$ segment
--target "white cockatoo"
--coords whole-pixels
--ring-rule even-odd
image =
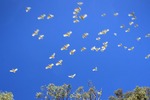
[[[98,68],[96,67],[91,70],[93,71],[98,71]]]
[[[16,68],[15,69],[11,69],[10,72],[15,73],[19,70]]]
[[[86,50],[86,47],[82,47],[81,50],[81,52]]]
[[[83,14],[85,15],[81,15],[79,18],[83,20],[87,17],[87,14]]]
[[[31,7],[26,7],[26,10],[24,11],[29,12],[31,9]]]
[[[89,34],[90,33],[84,33],[82,36],[83,39],[87,37]]]
[[[41,35],[37,38],[40,40],[44,38],[44,35]]]
[[[50,69],[54,66],[53,62],[52,64],[49,64],[49,65],[44,68],[46,69]]]
[[[47,19],[50,19],[54,17],[54,15],[50,14],[47,16]]]
[[[67,50],[70,45],[71,44],[67,44],[65,45],[60,49],[63,50]]]
[[[73,78],[77,75],[75,74],[71,75],[68,75],[69,78]]]
[[[39,29],[36,29],[32,35],[33,37],[37,35],[38,35],[39,31]]]
[[[36,19],[40,20],[45,18],[46,16],[46,14],[43,14],[41,15]]]
[[[70,36],[72,33],[72,31],[70,31],[62,35],[65,37],[70,37]]]
[[[72,55],[74,54],[76,50],[74,49],[70,51],[69,54]]]
[[[114,16],[118,16],[120,14],[116,12],[115,14],[114,12]]]
[[[62,65],[63,60],[59,60],[56,64],[56,66]]]
[[[55,57],[55,53],[54,53],[48,58],[50,59],[54,59]]]

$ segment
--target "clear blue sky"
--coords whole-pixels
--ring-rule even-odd
[[[114,90],[121,88],[125,91],[131,90],[137,86],[150,86],[150,59],[145,60],[145,56],[150,53],[150,38],[145,38],[145,35],[150,32],[150,5],[150,0],[81,0],[84,3],[81,7],[82,9],[80,14],[88,14],[87,18],[79,23],[75,24],[73,23],[72,12],[77,7],[77,3],[79,0],[0,0],[0,53],[0,90],[13,92],[15,100],[35,100],[35,93],[40,91],[40,86],[50,84],[48,83],[53,83],[57,85],[68,84],[72,84],[73,90],[79,86],[84,86],[87,90],[87,82],[91,80],[97,89],[103,89],[102,99],[107,100],[108,96],[112,95]],[[89,49],[94,45],[100,47],[104,41],[108,41],[108,48],[103,52],[93,52]],[[131,20],[127,14],[134,11],[137,18],[134,22],[140,25],[137,29],[128,24]],[[63,65],[47,70],[44,68],[51,63],[56,63],[59,59],[63,59]],[[37,20],[37,17],[44,13],[46,14],[52,14],[56,17],[52,19]],[[43,40],[38,40],[37,37],[32,37],[32,33],[37,29],[40,29],[40,34],[44,34],[45,36]],[[102,36],[100,41],[95,40],[98,33],[104,29],[109,29],[110,30],[106,35]],[[116,46],[121,43],[129,47],[135,46],[135,48],[132,52]],[[71,43],[68,51],[61,51],[60,48],[67,43]],[[73,32],[70,38],[64,38],[63,34],[71,30]],[[48,59],[50,55],[55,52],[56,54],[56,58],[52,60]],[[70,56],[68,52],[72,49],[77,49],[74,55]],[[86,32],[90,33],[86,39],[82,39],[82,34]],[[14,74],[8,71],[13,68],[18,68],[18,71]],[[78,75],[73,79],[68,78],[68,75],[76,73]],[[26,14],[25,9],[28,5],[32,8],[30,12]],[[123,31],[130,26],[131,31],[128,34]],[[82,46],[84,46],[88,49],[84,52],[79,51]],[[98,72],[92,72],[92,68],[98,66]],[[127,28],[123,29],[120,29],[120,24],[125,24]],[[114,17],[113,15],[114,12],[118,12],[120,16]],[[142,37],[141,41],[137,42],[136,37]],[[106,17],[101,17],[101,13],[107,13]],[[119,35],[116,37],[112,34],[116,32]]]

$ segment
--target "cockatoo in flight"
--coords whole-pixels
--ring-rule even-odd
[[[83,5],[83,2],[78,2],[76,3],[80,6]]]
[[[39,29],[36,29],[32,35],[33,37],[37,35],[38,35],[39,31]]]
[[[67,76],[70,78],[73,78],[77,75],[75,74]]]
[[[85,15],[81,15],[79,18],[83,20],[87,17],[87,14],[83,14]]]
[[[54,59],[55,57],[55,53],[54,53],[48,58],[50,59]]]
[[[145,59],[146,59],[150,58],[150,54],[146,55]]]
[[[53,62],[52,64],[49,64],[49,65],[44,68],[46,69],[50,69],[54,66]]]
[[[98,68],[96,67],[91,70],[93,71],[98,71]]]
[[[72,33],[72,31],[70,31],[66,33],[62,36],[66,37],[70,37],[70,36]]]
[[[40,20],[45,18],[46,16],[46,14],[43,14],[41,15],[36,19]]]
[[[106,30],[102,30],[102,31],[97,34],[99,35],[103,35],[107,33],[108,31],[109,33],[109,29],[104,29]]]
[[[102,38],[99,37],[97,37],[96,40],[98,41]]]
[[[11,69],[10,72],[15,73],[19,70],[16,68],[15,69]]]
[[[114,12],[114,16],[118,16],[120,14],[116,12],[115,14]]]
[[[132,47],[128,48],[128,51],[132,51],[134,48],[135,47]]]
[[[81,50],[81,52],[86,50],[86,47],[82,47]]]
[[[56,66],[62,65],[63,60],[59,60],[56,64]]]
[[[65,45],[60,49],[63,50],[67,50],[70,45],[71,44],[67,44]]]
[[[87,37],[89,34],[90,33],[84,33],[82,36],[83,39]]]
[[[72,22],[74,23],[78,23],[80,21],[77,19]]]
[[[47,19],[50,19],[54,17],[54,15],[50,14],[47,16]]]
[[[44,38],[44,35],[41,35],[37,38],[40,40]]]
[[[26,7],[26,10],[24,11],[29,12],[31,9],[31,7]]]
[[[72,50],[71,50],[69,54],[72,55],[74,54],[76,50],[74,49]]]

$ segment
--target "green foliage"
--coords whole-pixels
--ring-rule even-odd
[[[42,86],[41,88],[42,92],[37,92],[36,94],[36,98],[41,99],[45,98],[43,99],[48,100],[52,100],[50,99],[57,100],[61,100],[68,99],[69,96],[71,91],[71,86],[66,84],[65,84],[61,86],[55,86],[54,84],[50,84],[47,86]]]
[[[79,87],[74,93],[70,95],[70,98],[77,100],[100,100],[100,98],[102,94],[102,90],[100,91],[98,91],[94,88],[96,87],[90,87],[88,91],[85,91],[83,87]]]
[[[0,92],[0,100],[15,100],[13,98],[13,94],[10,92]]]
[[[89,90],[87,91],[86,92],[82,86],[78,87],[76,91],[72,94],[70,96],[71,99],[78,100],[100,100],[100,98],[102,94],[102,90],[99,91],[97,90],[96,89],[92,82],[90,80],[88,83]]]
[[[61,86],[57,86],[53,84],[49,84],[48,86],[42,86],[41,88],[42,92],[38,92],[36,93],[36,97],[37,99],[54,100],[67,100],[71,99],[78,100],[100,100],[100,98],[102,94],[102,89],[101,91],[97,91],[93,85],[91,84],[93,83],[90,83],[89,88],[88,92],[87,90],[86,92],[82,86],[81,86],[76,89],[76,91],[71,94],[71,85],[69,85],[65,84]]]
[[[36,98],[44,100],[100,100],[102,94],[102,90],[98,91],[92,83],[93,82],[88,82],[89,89],[86,92],[83,86],[78,87],[75,91],[76,92],[71,93],[71,85],[69,85],[65,84],[61,86],[57,86],[53,84],[49,84],[48,86],[42,86],[41,89],[42,91],[41,92],[37,92],[36,94]],[[150,88],[146,87],[139,87],[137,86],[133,91],[129,91],[125,93],[123,93],[122,89],[117,89],[119,90],[114,91],[115,96],[111,96],[110,95],[109,100],[150,100]]]
[[[130,91],[123,94],[122,89],[119,89],[114,92],[114,94],[117,96],[115,97],[116,96],[111,96],[110,95],[109,100],[150,100],[150,88],[144,87],[138,87],[138,86],[132,91]]]

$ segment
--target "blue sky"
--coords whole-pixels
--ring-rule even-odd
[[[87,14],[88,16],[86,19],[75,24],[73,23],[72,12],[77,7],[77,3],[79,0],[37,0],[28,1],[12,0],[0,0],[0,10],[1,14],[0,19],[0,67],[0,90],[13,92],[15,100],[35,100],[35,93],[40,91],[40,86],[50,84],[48,83],[53,83],[57,85],[67,84],[71,84],[74,91],[79,86],[84,86],[87,90],[87,82],[91,80],[97,89],[103,89],[102,99],[107,100],[108,96],[112,95],[114,90],[121,88],[125,91],[131,90],[137,86],[150,86],[150,82],[149,78],[150,72],[150,59],[145,59],[145,56],[150,53],[150,38],[145,38],[145,35],[150,32],[149,22],[150,22],[149,0],[86,0],[81,0],[84,3],[81,7],[81,14]],[[94,46],[100,47],[104,41],[108,41],[108,48],[103,52],[94,52],[89,49]],[[138,19],[133,22],[139,24],[138,29],[128,24],[132,19],[127,15],[134,11]],[[63,66],[55,66],[51,69],[47,70],[44,68],[51,63],[56,63],[59,59],[63,59]],[[45,34],[44,40],[40,40],[36,37],[32,37],[32,33],[37,29],[40,29],[40,34]],[[56,17],[52,19],[37,20],[37,17],[42,14],[52,14]],[[100,41],[96,41],[97,33],[105,29],[111,30],[106,35],[102,36]],[[129,47],[135,46],[132,52],[116,46],[120,43]],[[71,44],[68,51],[61,51],[60,48],[67,43]],[[64,39],[63,34],[69,31],[72,31],[72,36]],[[56,58],[52,60],[48,59],[50,55],[55,52],[56,54]],[[72,49],[77,49],[74,55],[70,56],[68,52]],[[86,39],[82,39],[82,34],[86,32],[90,33]],[[14,74],[8,71],[13,68],[18,68],[18,71]],[[74,74],[75,72],[77,76],[73,79],[68,78],[68,75]],[[88,49],[84,52],[80,52],[80,48],[84,46]],[[32,8],[30,12],[26,13],[25,8],[29,6]],[[92,69],[97,66],[99,71],[92,73]],[[128,28],[132,29],[128,34],[123,31]],[[120,25],[125,24],[126,28],[124,29],[120,29]],[[116,12],[120,13],[116,18],[112,15]],[[142,37],[141,41],[137,42],[136,37]],[[106,17],[101,17],[101,13],[106,13]],[[117,32],[117,38],[112,34]]]

